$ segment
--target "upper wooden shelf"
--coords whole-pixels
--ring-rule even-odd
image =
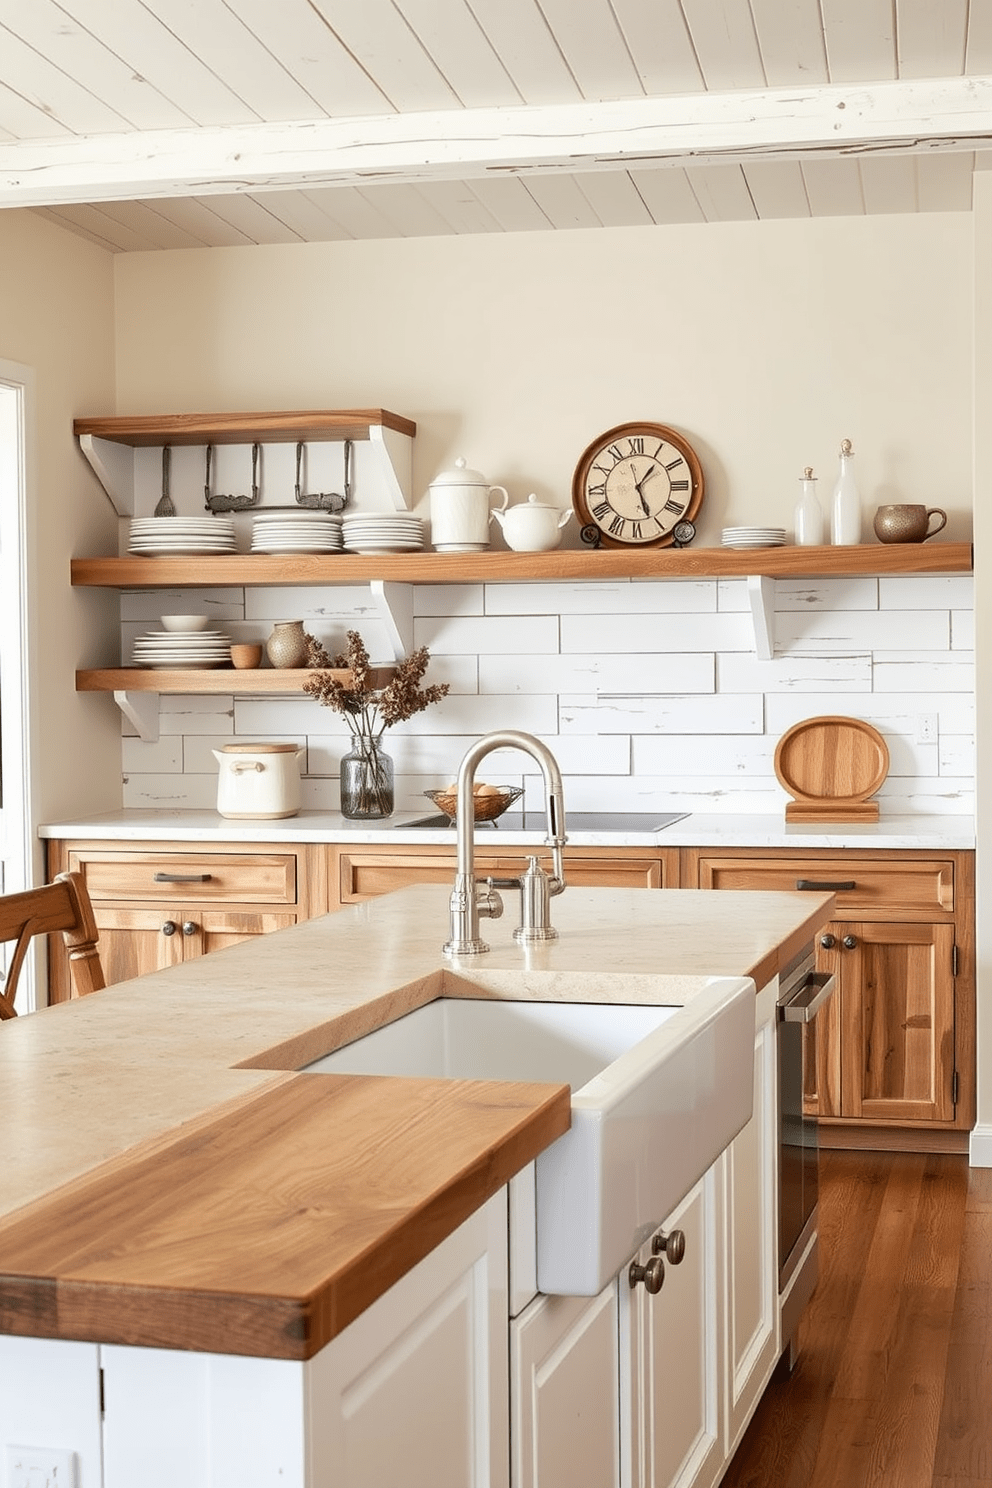
[[[338,411],[326,410],[232,413],[196,413],[75,419],[73,427],[81,450],[120,516],[132,516],[142,510],[150,514],[162,487],[148,486],[149,467],[136,450],[169,446],[262,445],[295,443],[316,444],[351,441],[355,447],[355,473],[360,485],[388,510],[404,510],[412,498],[412,442],[417,430],[415,422],[381,408]]]
[[[73,558],[70,577],[75,586],[134,588],[166,588],[235,585],[317,585],[377,580],[416,583],[490,582],[622,579],[626,578],[789,577],[969,573],[973,567],[973,547],[968,542],[918,544],[805,547],[793,546],[745,550],[714,548],[657,549],[645,552],[613,550],[556,550],[550,553],[488,552],[464,554],[441,554],[429,551],[398,555],[271,556],[255,555],[167,558]]]
[[[416,423],[382,408],[344,411],[305,411],[193,414],[83,418],[74,420],[74,434],[78,437],[89,436],[135,447],[155,447],[165,445],[198,445],[229,443],[318,441],[351,439],[368,440],[372,428],[384,427],[411,437],[416,434]]]

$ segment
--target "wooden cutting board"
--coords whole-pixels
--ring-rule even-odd
[[[870,799],[885,780],[889,766],[889,751],[882,736],[869,722],[845,716],[822,716],[800,721],[782,736],[776,749],[774,765],[777,778],[793,799],[786,805],[786,821],[809,822],[878,821],[878,802]]]

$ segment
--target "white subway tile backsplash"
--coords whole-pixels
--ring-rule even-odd
[[[507,693],[541,692],[568,693],[588,692],[594,696],[606,693],[689,692],[712,692],[714,687],[713,659],[711,655],[698,653],[686,655],[627,656],[609,653],[529,658],[504,655],[479,657],[479,690]]]
[[[673,784],[698,786],[698,777],[743,776],[756,783],[770,787],[775,783],[774,764],[775,741],[763,735],[735,738],[731,748],[725,735],[667,734],[644,736],[635,735],[632,740],[632,755],[635,775],[666,776]]]
[[[448,585],[422,585],[413,587],[413,612],[415,616],[476,616],[485,613],[483,584],[452,584]]]
[[[123,590],[120,596],[121,621],[140,622],[140,630],[160,629],[159,618],[162,614],[208,614],[212,623],[244,618],[245,592],[241,587],[226,588]]]
[[[125,809],[139,808],[208,810],[217,807],[217,774],[207,776],[182,773],[125,775],[123,782],[122,804]]]
[[[775,652],[840,652],[861,653],[898,648],[903,651],[934,650],[949,646],[949,613],[937,611],[915,613],[904,611],[827,611],[813,609],[806,612],[776,612],[774,630]]]
[[[527,656],[556,654],[559,650],[557,617],[552,616],[486,617],[420,617],[414,621],[414,641],[417,646],[426,645],[432,654],[473,654],[478,655],[503,654]]]
[[[871,658],[869,654],[802,656],[787,654],[764,661],[753,654],[730,653],[717,656],[717,689],[721,692],[763,692],[767,694],[787,693],[820,695],[847,692],[870,692],[872,683]]]
[[[585,652],[652,653],[747,650],[753,647],[753,629],[749,615],[712,613],[696,614],[671,613],[663,615],[566,615],[561,618],[561,649],[563,653]]]
[[[939,746],[939,774],[942,779],[946,777],[966,779],[973,778],[976,770],[975,741],[974,734],[941,734]]]
[[[970,575],[921,575],[917,576],[884,576],[879,579],[879,604],[882,609],[922,610],[927,609],[972,609],[974,601],[974,578]]]
[[[578,615],[656,614],[713,612],[716,608],[716,586],[714,581],[686,582],[642,581],[587,581],[571,584],[519,583],[486,585],[485,608],[487,614]]]
[[[974,611],[970,609],[966,610],[955,609],[951,611],[951,649],[957,651],[964,650],[973,652],[975,643]]]
[[[974,657],[962,652],[933,652],[923,651],[908,655],[886,650],[875,655],[873,671],[873,684],[876,692],[902,691],[907,692],[918,691],[923,694],[944,692],[971,693],[974,685]]]
[[[230,737],[234,731],[234,700],[232,696],[222,696],[177,694],[161,696],[159,724],[160,735],[180,735],[185,736],[211,734]]]
[[[395,762],[398,808],[428,810],[423,790],[451,781],[469,744],[492,729],[513,728],[544,738],[560,762],[569,810],[783,812],[787,797],[774,776],[774,746],[792,724],[823,713],[860,717],[880,728],[890,750],[890,773],[880,793],[883,812],[922,811],[964,815],[974,810],[975,728],[972,582],[961,575],[778,582],[773,585],[775,654],[769,661],[756,656],[746,580],[434,585],[413,588],[414,645],[426,644],[433,655],[426,682],[449,682],[450,696],[384,735],[383,744]],[[352,738],[344,719],[310,699],[242,694],[162,696],[159,741],[144,744],[122,720],[123,799],[125,806],[213,809],[218,771],[211,751],[233,737],[305,742],[303,802],[309,809],[338,809],[338,770]],[[276,619],[299,618],[333,652],[344,648],[347,628],[360,630],[375,661],[391,659],[390,639],[366,585],[309,588],[130,591],[121,596],[122,656],[129,657],[134,636],[156,626],[161,613],[202,612],[234,638],[266,640]],[[488,778],[525,784],[530,805],[539,806],[544,792],[535,762],[515,750],[498,750],[484,762]]]
[[[828,611],[875,611],[879,606],[877,578],[871,577],[843,577],[818,579],[781,578],[775,581],[775,609],[782,613],[813,610]]]
[[[183,736],[179,735],[160,736],[157,741],[147,742],[131,735],[122,738],[122,765],[125,774],[136,773],[152,774],[165,773],[181,773],[184,766]]]
[[[761,696],[723,695],[629,698],[610,697],[596,700],[580,697],[561,697],[560,702],[560,730],[562,734],[629,733],[633,734],[670,733],[684,734],[707,733],[733,735],[761,733],[763,725],[763,701]],[[727,746],[733,748],[732,738]]]

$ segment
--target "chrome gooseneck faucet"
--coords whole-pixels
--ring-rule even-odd
[[[479,936],[479,917],[498,918],[503,910],[502,900],[490,881],[476,885],[474,866],[474,783],[477,766],[485,756],[499,748],[518,748],[539,763],[544,778],[547,810],[547,843],[552,849],[552,876],[547,875],[533,856],[520,882],[522,900],[521,923],[513,937],[523,943],[557,938],[557,933],[550,925],[550,897],[561,893],[565,887],[562,850],[566,840],[562,782],[558,764],[547,747],[533,735],[505,729],[487,734],[468,750],[460,766],[457,783],[457,868],[450,901],[450,937],[442,949],[449,956],[478,954],[490,948]]]

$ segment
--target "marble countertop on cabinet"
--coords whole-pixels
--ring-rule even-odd
[[[878,823],[834,823],[819,825],[784,822],[784,813],[693,813],[659,831],[569,831],[569,841],[576,846],[799,848],[841,848],[943,850],[970,850],[975,848],[975,828],[972,816],[927,814],[883,815]],[[232,821],[211,810],[162,810],[149,808],[114,811],[47,823],[41,830],[42,837],[56,839],[86,838],[120,841],[180,841],[219,845],[227,843],[305,843],[336,842],[358,844],[396,843],[411,847],[455,842],[455,831],[403,826],[421,816],[423,812],[399,812],[380,825],[358,825],[333,812],[301,811],[296,817],[275,821]],[[543,831],[515,831],[479,827],[476,838],[483,846],[518,846],[543,841]],[[663,803],[642,810],[666,810]]]
[[[4,1179],[0,1187],[1,1331],[89,1338],[106,1335],[106,1322],[94,1323],[98,1297],[114,1323],[113,1341],[205,1348],[197,1332],[171,1332],[183,1297],[197,1293],[188,1269],[199,1255],[203,1288],[222,1297],[216,1277],[223,1241],[235,1279],[254,1269],[229,1326],[243,1329],[241,1352],[273,1352],[285,1334],[286,1357],[302,1357],[355,1315],[354,1278],[373,1274],[381,1292],[568,1126],[568,1087],[294,1074],[328,1051],[443,994],[548,999],[672,1003],[671,977],[679,978],[684,1003],[707,975],[748,975],[760,989],[830,918],[833,895],[725,891],[717,897],[697,890],[568,889],[554,904],[560,940],[524,949],[512,942],[513,915],[487,926],[490,953],[448,963],[440,951],[448,928],[448,887],[428,884],[409,888],[5,1023],[0,1041],[0,1087],[4,1092]],[[316,1097],[333,1089],[335,1105]]]

